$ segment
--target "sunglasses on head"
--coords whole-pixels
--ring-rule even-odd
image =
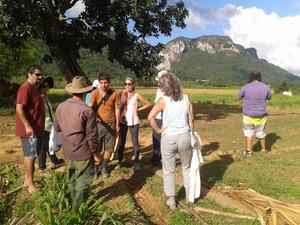
[[[133,84],[131,83],[124,83],[124,85],[128,85],[131,86]]]

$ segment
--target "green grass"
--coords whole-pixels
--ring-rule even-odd
[[[297,159],[300,157],[300,151],[299,126],[300,114],[290,115],[286,114],[280,115],[269,115],[267,125],[267,135],[266,140],[268,148],[273,150],[266,154],[260,152],[260,145],[254,141],[254,152],[252,156],[248,158],[243,158],[241,153],[244,148],[244,138],[242,132],[241,115],[231,115],[223,119],[214,121],[213,129],[209,123],[202,126],[196,125],[196,130],[199,130],[203,140],[208,143],[204,146],[203,153],[208,155],[217,153],[224,156],[216,159],[214,158],[206,162],[201,168],[201,174],[203,181],[212,186],[216,185],[220,186],[224,185],[249,187],[263,194],[277,198],[283,198],[287,197],[300,198],[300,190],[300,167]],[[226,127],[226,132],[223,131]]]

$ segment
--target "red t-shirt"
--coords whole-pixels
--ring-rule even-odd
[[[16,104],[22,104],[24,107],[24,111],[27,119],[29,123],[33,129],[34,133],[36,136],[40,136],[44,134],[45,114],[45,110],[44,101],[39,92],[38,89],[33,86],[27,81],[22,84],[18,90]],[[18,116],[17,114],[16,116],[16,136],[21,137],[26,137],[26,134],[25,127]]]

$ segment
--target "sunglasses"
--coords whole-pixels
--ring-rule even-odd
[[[133,84],[131,83],[124,83],[124,85],[125,85],[128,86],[126,85],[130,86]]]
[[[41,88],[45,88],[48,87],[49,89],[49,85],[41,85]]]
[[[43,75],[40,73],[35,73],[33,74],[39,77]]]

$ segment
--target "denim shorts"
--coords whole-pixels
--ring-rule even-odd
[[[41,148],[41,137],[39,136],[35,138],[37,138],[37,141],[36,146],[32,151],[32,144],[30,142],[31,137],[21,137],[21,141],[22,145],[23,153],[25,157],[37,157],[38,153],[38,152]]]

